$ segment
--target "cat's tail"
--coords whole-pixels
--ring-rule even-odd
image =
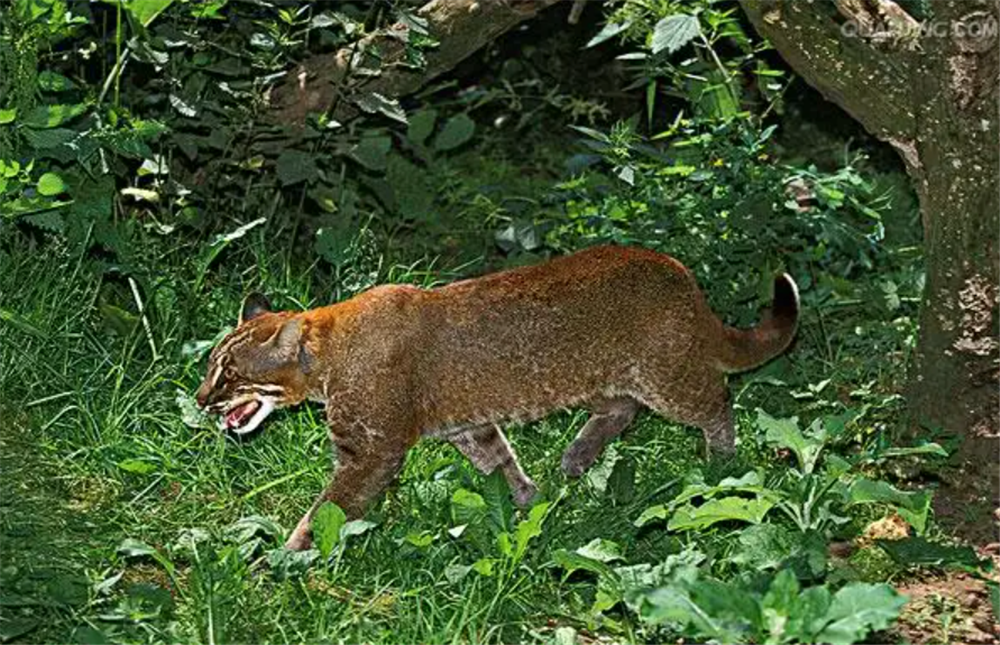
[[[797,286],[792,278],[786,273],[776,277],[774,283],[774,298],[770,309],[766,311],[760,324],[752,329],[744,330],[723,326],[723,336],[718,358],[723,369],[728,372],[738,372],[750,369],[765,363],[778,355],[786,349],[794,337],[797,327],[799,311],[799,298]]]

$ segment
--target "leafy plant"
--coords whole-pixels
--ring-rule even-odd
[[[453,538],[467,541],[475,546],[480,557],[470,565],[453,564],[449,565],[448,579],[456,583],[473,570],[483,577],[497,576],[498,584],[504,584],[512,577],[526,555],[531,541],[541,535],[543,526],[552,505],[548,502],[536,503],[528,512],[526,518],[514,524],[511,520],[509,502],[505,504],[496,504],[491,508],[480,494],[460,487],[453,494],[451,500],[452,519],[456,524],[447,531]],[[494,474],[495,481],[499,473]]]
[[[629,592],[628,599],[642,619],[650,623],[671,626],[689,638],[714,640],[722,642],[793,643],[830,643],[834,645],[847,645],[864,640],[870,632],[888,628],[896,618],[907,600],[885,584],[850,583],[833,593],[825,584],[802,589],[794,573],[787,569],[782,571],[761,591],[739,582],[727,582],[695,575],[693,571],[684,576],[674,576],[669,584],[652,589],[634,589]]]
[[[667,530],[700,530],[719,522],[734,521],[760,524],[772,508],[780,509],[802,533],[826,532],[833,526],[848,521],[846,514],[851,506],[863,504],[883,504],[900,514],[920,535],[925,531],[931,493],[902,491],[883,481],[873,480],[857,474],[862,467],[890,456],[918,454],[947,455],[937,444],[862,453],[849,459],[829,454],[818,471],[824,448],[841,434],[849,418],[834,416],[817,419],[804,434],[799,428],[797,418],[776,419],[758,409],[758,427],[764,430],[764,442],[771,446],[789,451],[796,457],[797,467],[775,477],[766,486],[760,474],[752,471],[739,478],[726,478],[714,486],[706,485],[697,472],[692,474],[688,484],[670,503],[647,508],[636,521],[636,526],[642,526],[655,519],[668,519]]]
[[[735,8],[721,8],[711,0],[685,4],[673,2],[649,3],[636,0],[625,0],[612,6],[603,28],[587,43],[590,48],[611,39],[617,39],[634,49],[618,56],[630,64],[633,77],[632,88],[645,88],[647,121],[652,125],[661,95],[683,98],[699,118],[727,120],[746,116],[745,107],[755,105],[760,118],[781,107],[780,101],[788,84],[784,71],[772,68],[760,54],[768,45],[753,42],[738,20]],[[689,54],[675,63],[678,53]]]

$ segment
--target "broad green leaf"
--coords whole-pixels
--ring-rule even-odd
[[[483,499],[487,506],[489,519],[493,533],[508,532],[513,529],[514,509],[508,484],[501,469],[497,468],[484,479],[483,490]]]
[[[351,150],[352,156],[356,161],[369,170],[378,171],[384,171],[387,166],[387,160],[391,145],[391,139],[386,136],[372,136],[362,138],[360,142]]]
[[[615,542],[601,538],[596,538],[586,545],[577,549],[576,553],[585,557],[593,559],[604,563],[608,563],[617,560],[624,560],[621,551],[620,545]]]
[[[893,507],[903,519],[913,526],[918,535],[922,535],[926,527],[926,522],[930,507],[932,494],[926,491],[916,491],[912,492],[902,491],[883,481],[864,478],[859,478],[852,483],[849,493],[850,504],[882,503]]]
[[[182,529],[176,541],[171,547],[172,552],[190,557],[195,557],[199,552],[199,547],[204,544],[210,542],[212,536],[205,529],[193,527],[192,528]]]
[[[142,541],[131,538],[126,538],[118,545],[117,552],[127,557],[132,557],[152,555],[157,553],[156,549]]]
[[[55,127],[66,121],[70,120],[83,113],[87,108],[86,104],[78,104],[66,105],[62,104],[38,106],[28,113],[24,120],[24,124],[32,128],[46,129]]]
[[[877,540],[876,543],[897,563],[904,566],[922,566],[945,567],[955,566],[965,569],[977,569],[986,565],[989,561],[980,559],[971,547],[947,545],[932,542],[923,537],[910,537],[900,540]]]
[[[464,565],[457,563],[451,563],[445,567],[444,574],[447,581],[451,584],[456,584],[465,578],[472,569],[471,565]]]
[[[413,144],[418,145],[422,145],[433,132],[437,117],[437,111],[433,109],[424,109],[414,114],[410,117],[407,131],[407,138]]]
[[[704,554],[692,549],[687,549],[679,553],[668,556],[663,562],[655,566],[647,563],[614,568],[614,576],[599,576],[597,595],[593,608],[595,612],[604,611],[623,601],[634,611],[639,612],[643,594],[649,589],[669,584],[688,584],[697,579],[699,566],[705,558]]]
[[[227,535],[241,545],[261,535],[278,542],[284,534],[284,529],[271,519],[261,515],[251,515],[239,519],[226,529]]]
[[[762,480],[760,474],[756,471],[749,471],[739,478],[731,477],[724,478],[712,489],[721,491],[724,490],[755,490],[762,485]]]
[[[435,195],[427,184],[426,173],[401,155],[397,154],[390,154],[388,160],[386,171],[386,180],[392,191],[396,205],[396,210],[404,217],[408,219],[427,220],[432,213],[432,207]]]
[[[570,552],[563,549],[559,549],[552,553],[552,563],[564,569],[565,573],[563,579],[566,579],[575,572],[581,570],[593,573],[599,576],[604,575],[614,575],[610,567],[605,563],[590,557],[582,555],[578,552]]]
[[[474,134],[476,125],[474,121],[467,115],[463,113],[449,118],[445,123],[442,129],[434,139],[433,146],[436,151],[443,152],[457,148],[471,139]]]
[[[300,150],[286,149],[279,156],[276,161],[276,171],[278,178],[283,186],[288,186],[303,182],[312,182],[318,178],[318,168],[315,161],[315,156]]]
[[[782,640],[768,642],[803,643],[820,642],[815,640],[815,634],[824,627],[827,621],[826,617],[830,607],[832,594],[826,585],[818,585],[803,590],[788,612]]]
[[[740,640],[745,642],[752,635],[761,631],[764,623],[761,608],[761,599],[757,591],[747,587],[738,581],[723,581],[711,578],[700,578],[686,584],[691,598],[704,613],[714,618],[714,622],[720,626],[722,633],[741,634]]]
[[[490,558],[482,558],[473,563],[472,568],[475,571],[480,575],[484,577],[492,577],[494,574],[494,568],[496,561],[494,558]]]
[[[660,504],[646,508],[634,522],[634,526],[638,527],[642,527],[655,520],[660,520],[668,518],[671,514],[666,505]]]
[[[514,555],[514,561],[520,561],[526,551],[530,541],[541,534],[542,526],[547,515],[551,503],[545,502],[533,506],[529,512],[528,518],[518,523],[515,530],[514,539],[515,548]]]
[[[624,455],[614,463],[607,484],[607,491],[612,501],[617,504],[626,504],[634,498],[636,467],[635,460],[628,455]]]
[[[311,525],[314,544],[324,558],[328,558],[340,541],[340,532],[346,521],[346,514],[340,507],[331,502],[324,502],[313,515]]]
[[[433,532],[424,530],[420,532],[410,531],[404,538],[408,543],[418,548],[426,548],[432,544],[436,536]]]
[[[83,625],[75,628],[69,637],[69,642],[81,645],[110,645],[114,642],[103,632],[95,628],[88,625]]]
[[[38,193],[44,196],[54,196],[62,193],[66,191],[66,186],[62,179],[58,174],[51,172],[42,174],[38,181],[37,187]]]
[[[514,554],[514,550],[511,539],[510,533],[505,532],[497,535],[496,538],[496,546],[501,555],[507,558],[513,558]]]
[[[668,530],[701,530],[717,522],[733,520],[756,524],[761,522],[774,503],[768,499],[759,497],[751,499],[733,496],[709,500],[697,507],[690,505],[684,505],[677,509],[671,517],[668,523]]]
[[[5,643],[14,639],[28,634],[38,627],[41,622],[38,618],[27,616],[16,616],[16,615],[0,623],[0,641]]]
[[[749,471],[739,478],[728,477],[723,479],[716,485],[709,485],[701,481],[700,473],[688,478],[689,483],[685,487],[668,505],[672,508],[697,497],[710,498],[720,493],[741,491],[742,492],[759,493],[764,491],[760,474],[755,471]]]
[[[586,471],[585,478],[589,485],[593,487],[598,494],[602,495],[607,491],[608,484],[615,466],[621,458],[621,456],[615,445],[611,444],[606,447],[600,461]],[[513,238],[511,246],[512,250],[517,247],[516,240],[516,232],[513,226],[510,226],[510,233],[508,237]]]
[[[310,549],[303,551],[295,551],[279,547],[268,552],[267,561],[271,572],[275,579],[279,581],[297,577],[303,575],[320,554],[316,549]]]
[[[765,440],[770,444],[778,447],[790,449],[795,454],[802,472],[806,474],[812,473],[824,444],[822,440],[805,436],[799,428],[797,416],[787,419],[775,419],[759,408],[757,423],[758,427],[765,430]]]
[[[224,17],[218,13],[228,2],[228,0],[201,0],[200,3],[192,5],[189,9],[191,16],[197,18],[220,19],[224,19]]]
[[[63,233],[66,227],[65,220],[61,214],[53,209],[26,215],[21,218],[21,220],[33,226],[55,233]]]
[[[612,38],[626,30],[631,26],[632,22],[627,20],[623,22],[609,22],[605,24],[599,32],[586,43],[585,48],[590,48],[600,44]]]
[[[339,539],[340,543],[346,543],[348,538],[361,535],[367,532],[376,526],[376,523],[361,519],[357,519],[346,522],[342,525],[339,532]]]
[[[487,510],[487,506],[485,501],[481,495],[463,488],[460,488],[453,493],[451,500],[451,511],[453,520],[457,524],[471,524],[480,522],[486,514]]]
[[[21,164],[15,160],[6,160],[0,159],[0,176],[8,178],[16,177],[21,172]]]
[[[695,639],[703,641],[709,640],[727,643],[748,642],[747,625],[746,620],[734,620],[729,616],[718,616],[709,612],[696,601],[684,585],[671,584],[643,594],[637,604],[640,617],[646,622],[680,626],[682,633]],[[742,608],[755,601],[747,593],[731,585],[716,582],[710,591],[706,589],[703,597],[734,608]]]
[[[12,122],[16,119],[17,111],[16,107],[9,109],[0,109],[0,125],[8,124]]]
[[[651,44],[651,50],[654,55],[666,50],[668,54],[675,52],[701,34],[700,24],[696,16],[681,13],[669,16],[659,21],[654,28]]]
[[[827,624],[816,637],[817,642],[831,643],[833,645],[849,645],[865,638],[869,632],[886,629],[895,621],[906,602],[906,598],[897,593],[891,586],[884,584],[871,584],[854,582],[842,587],[834,596],[826,617]]]
[[[39,86],[43,91],[58,92],[73,89],[77,86],[70,79],[63,75],[47,70],[39,71],[37,79]]]
[[[148,27],[154,19],[170,6],[174,0],[130,0],[123,5],[143,27]]]
[[[719,70],[711,70],[705,74],[706,80],[694,79],[689,80],[689,93],[697,102],[697,112],[706,117],[716,119],[730,119],[738,114],[740,107],[737,96],[733,94],[738,91],[738,87],[734,86],[727,75]]]
[[[787,529],[782,526],[773,524],[759,524],[750,526],[740,532],[737,542],[737,546],[730,557],[730,561],[738,565],[747,567],[754,570],[777,569],[782,563],[792,555],[796,547],[796,537]]]
[[[769,637],[767,643],[779,643],[783,642],[789,616],[798,602],[800,587],[795,574],[789,569],[784,569],[775,577],[762,600],[761,611],[763,626]]]

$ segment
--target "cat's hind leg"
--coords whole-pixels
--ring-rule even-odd
[[[603,450],[606,443],[624,431],[633,420],[641,405],[638,401],[629,397],[616,397],[618,398],[603,399],[592,406],[592,415],[563,454],[561,462],[562,471],[568,476],[578,477],[595,462]]]
[[[447,440],[453,444],[462,454],[466,456],[479,471],[488,475],[497,468],[501,468],[511,490],[514,501],[518,506],[526,507],[537,494],[537,486],[523,471],[512,448],[501,430],[491,423],[471,427],[447,436]]]

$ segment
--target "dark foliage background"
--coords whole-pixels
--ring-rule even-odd
[[[408,64],[418,71],[437,42],[412,3],[142,0],[94,2],[16,0],[0,10],[0,407],[4,459],[0,639],[99,642],[469,641],[656,642],[679,638],[780,642],[854,642],[893,623],[903,603],[885,582],[922,566],[960,566],[981,576],[979,560],[951,544],[929,513],[927,461],[951,449],[950,436],[930,436],[926,445],[895,448],[903,370],[914,343],[916,304],[922,287],[920,233],[915,201],[896,159],[792,76],[728,2],[623,1],[586,5],[580,25],[566,25],[567,7],[556,7],[497,41],[412,96],[355,98],[359,116],[341,123],[320,112],[301,128],[273,120],[270,89],[303,57],[357,46],[361,38],[402,22]],[[715,309],[731,324],[752,325],[778,271],[790,271],[802,289],[803,321],[794,351],[756,372],[732,379],[741,445],[736,461],[704,461],[695,432],[648,415],[579,482],[557,475],[558,454],[585,418],[571,410],[510,434],[547,499],[530,513],[514,513],[501,478],[480,476],[451,449],[428,441],[412,453],[401,482],[365,522],[347,524],[330,512],[332,542],[321,553],[293,554],[276,547],[325,480],[329,465],[321,409],[285,411],[252,443],[234,443],[197,414],[191,401],[207,349],[231,326],[243,294],[263,290],[282,308],[301,309],[344,299],[379,282],[408,282],[428,286],[608,242],[646,246],[675,255],[694,271]],[[380,72],[378,51],[363,50],[345,83]],[[831,556],[831,545],[872,545],[875,538],[904,538]],[[871,613],[847,621],[856,605]]]

